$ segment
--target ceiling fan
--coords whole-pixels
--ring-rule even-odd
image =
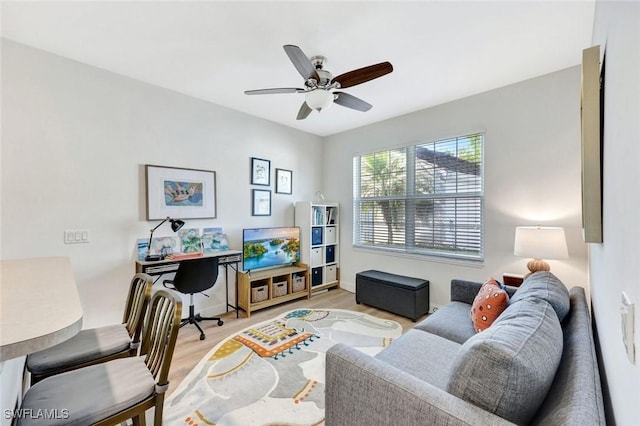
[[[309,59],[297,45],[284,45],[283,47],[290,60],[304,79],[304,88],[279,88],[250,90],[243,92],[248,95],[291,93],[305,93],[305,99],[297,115],[297,120],[305,119],[314,110],[320,111],[327,108],[332,102],[345,107],[364,112],[371,109],[372,105],[352,95],[336,90],[354,86],[369,81],[387,74],[393,71],[391,63],[385,62],[357,69],[334,77],[330,72],[324,69],[327,61],[325,56],[314,56]]]

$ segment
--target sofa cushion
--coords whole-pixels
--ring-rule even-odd
[[[489,329],[472,337],[462,345],[451,368],[452,372],[446,390],[456,396],[517,424],[526,424],[531,420],[542,403],[550,388],[562,355],[563,345],[563,335],[557,315],[549,303],[541,299],[530,297],[511,303],[508,307]]]
[[[50,348],[31,354],[27,358],[27,368],[31,373],[40,375],[47,374],[63,369],[68,369],[81,364],[110,356],[130,349],[131,338],[124,324],[117,324],[91,329],[82,330],[72,338]]]
[[[494,278],[489,278],[483,285],[476,296],[470,310],[470,314],[473,325],[476,332],[480,332],[487,329],[498,317],[505,309],[508,305],[509,297],[505,290],[503,290],[501,286]]]
[[[379,353],[375,357],[417,378],[444,390],[450,374],[450,368],[461,345],[433,334],[418,330],[409,330],[406,334],[395,340],[389,346]]]
[[[433,314],[424,319],[413,328],[435,334],[439,336],[460,344],[464,343],[467,339],[476,334],[469,316],[470,310],[470,304],[465,303],[458,301],[453,301],[441,307]]]
[[[559,321],[562,321],[569,311],[570,307],[569,296],[569,292],[562,282],[550,272],[540,271],[528,276],[523,283],[511,299],[510,303],[514,303],[525,298],[532,297],[536,297],[546,301],[552,305],[558,317]]]

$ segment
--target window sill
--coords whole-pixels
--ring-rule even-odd
[[[474,268],[480,268],[484,267],[484,259],[475,260],[467,258],[457,258],[427,254],[407,253],[402,251],[398,251],[390,249],[380,248],[374,248],[366,246],[352,245],[354,251],[366,253],[390,256],[406,259],[427,261],[429,262],[449,264],[464,266]]]

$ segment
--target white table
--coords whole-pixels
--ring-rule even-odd
[[[57,344],[70,338],[82,329],[82,309],[70,260],[64,257],[49,257],[14,260],[0,260],[0,361],[4,361],[38,351]]]

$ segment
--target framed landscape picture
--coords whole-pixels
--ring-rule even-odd
[[[292,194],[292,171],[290,170],[276,168],[276,188],[275,192],[282,194]]]
[[[162,220],[168,217],[188,219],[207,218],[216,218],[216,176],[214,171],[157,166],[153,165],[145,165],[146,195],[147,220]]]

